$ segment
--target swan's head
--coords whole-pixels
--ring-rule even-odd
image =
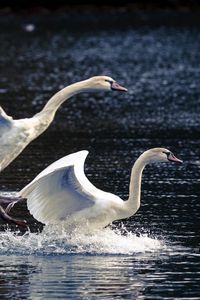
[[[165,148],[153,148],[144,152],[143,155],[144,155],[147,162],[147,163],[160,162],[169,162],[182,163],[183,161],[179,159],[169,150]]]
[[[119,84],[113,79],[111,77],[105,76],[96,76],[89,78],[87,81],[89,85],[90,89],[98,90],[102,90],[109,91],[113,90],[125,92],[127,91],[127,89]]]

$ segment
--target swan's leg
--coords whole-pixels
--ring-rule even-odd
[[[22,198],[21,196],[17,197],[4,196],[0,195],[0,205],[3,204],[11,205],[9,204],[13,203],[15,203],[13,204],[26,200],[26,198]]]
[[[8,205],[5,209],[5,212],[8,214],[13,206],[14,206],[16,202],[13,202],[9,204]]]
[[[18,197],[14,197],[16,198],[8,197],[10,198],[9,200],[7,196],[5,199],[4,197],[4,202],[5,200],[7,204],[8,202],[8,204],[5,210],[6,213],[9,213],[12,208],[15,204],[26,200],[26,198]],[[1,196],[0,198],[0,204],[1,202]]]
[[[3,204],[7,204],[7,206],[5,210],[6,214],[7,212],[8,214],[11,209],[15,204],[20,202],[26,200],[26,198],[18,197],[14,197],[0,196],[0,205]]]
[[[7,214],[5,210],[1,207],[3,206],[0,206],[0,217],[4,220],[15,224],[20,226],[27,227],[27,224],[25,220],[21,220],[13,218]]]
[[[27,227],[26,221],[22,220],[19,220],[12,217],[8,215],[8,214],[11,209],[16,203],[21,202],[26,200],[26,198],[18,197],[14,197],[0,196],[0,216],[3,220],[13,223],[20,226]],[[7,207],[4,209],[1,205],[2,204],[7,204]]]

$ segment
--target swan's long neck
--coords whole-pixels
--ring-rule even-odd
[[[129,188],[129,197],[127,201],[125,201],[126,209],[127,211],[128,209],[128,214],[130,213],[129,217],[130,216],[138,210],[140,206],[141,191],[141,187],[142,173],[144,168],[147,163],[147,159],[143,153],[136,161],[132,168],[130,181]]]
[[[62,103],[74,95],[90,89],[89,81],[88,80],[84,80],[70,85],[64,88],[58,92],[52,97],[50,99],[44,107],[41,112],[51,112],[55,114],[55,113]]]
[[[81,81],[70,85],[64,88],[58,92],[53,96],[49,100],[41,111],[33,116],[30,120],[31,124],[33,124],[32,129],[34,126],[35,130],[33,137],[34,138],[43,132],[49,126],[53,119],[57,110],[63,102],[74,95],[85,91],[92,90],[91,81],[87,79],[88,80]]]

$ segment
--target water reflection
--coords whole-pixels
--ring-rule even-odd
[[[113,297],[117,299],[144,299],[153,293],[155,296],[172,297],[176,292],[176,297],[186,297],[195,295],[194,289],[199,286],[198,266],[194,261],[194,256],[188,256],[183,252],[182,256],[176,255],[171,252],[167,258],[165,254],[154,255],[138,254],[134,256],[92,256],[83,255],[39,257],[35,256],[23,257],[17,256],[2,257],[0,261],[0,268],[1,272],[6,272],[4,276],[5,284],[2,280],[0,292],[2,299],[8,299],[11,295],[10,291],[13,287],[13,295],[15,295],[15,299],[25,299],[29,297],[33,299],[75,299],[81,299],[106,298]],[[190,262],[193,272],[188,269],[187,264],[182,262],[187,258]],[[16,294],[15,287],[21,286]],[[197,272],[195,277],[194,272]]]
[[[78,299],[86,299],[94,297],[114,297],[118,299],[137,296],[144,287],[143,284],[143,273],[147,273],[149,271],[140,270],[141,275],[136,274],[133,277],[133,270],[134,266],[132,259],[123,257],[121,258],[113,257],[89,256],[72,256],[68,257],[61,257],[57,258],[53,257],[44,258],[32,257],[27,258],[17,257],[18,262],[16,265],[16,257],[10,257],[9,262],[9,268],[7,268],[6,260],[1,260],[0,267],[4,267],[6,270],[6,280],[11,282],[5,289],[1,288],[1,297],[6,299],[6,288],[10,289],[11,286],[16,287],[20,283],[15,280],[15,278],[21,278],[19,280],[23,286],[22,299],[27,296],[33,299],[61,299],[74,299],[75,296]],[[16,299],[20,299],[19,295],[15,293]]]
[[[47,300],[49,294],[72,299],[75,291],[76,295],[83,299],[95,297],[116,297],[117,299],[130,297],[137,297],[143,288],[143,281],[140,275],[133,276],[133,267],[132,259],[123,257],[119,259],[115,257],[101,257],[97,256],[89,257],[85,256],[81,257],[74,256],[69,259],[62,259],[62,263],[55,260],[53,261],[53,265],[42,263],[42,269],[39,287],[37,283],[38,279],[37,274],[31,278],[31,282],[37,289],[32,290],[31,294],[33,298],[38,296],[40,287],[45,286],[48,281],[48,286],[46,291],[42,293]],[[59,285],[59,290],[49,287],[49,282],[56,283],[58,272],[61,282]],[[65,290],[69,291],[66,297]]]

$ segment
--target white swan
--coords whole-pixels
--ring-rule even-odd
[[[49,100],[41,111],[30,118],[27,118],[15,120],[6,114],[0,105],[0,144],[1,148],[0,155],[0,171],[7,167],[23,150],[29,143],[35,139],[46,130],[53,120],[57,110],[64,101],[76,94],[87,91],[110,91],[114,90],[119,91],[127,91],[127,89],[121,86],[114,80],[110,77],[106,76],[95,76],[88,79],[69,85],[58,92]],[[6,204],[7,208],[5,209],[0,206],[0,215],[3,219],[16,224],[24,226],[26,225],[24,221],[15,219],[7,214],[15,203],[24,200],[21,198],[0,196],[0,204]]]
[[[142,171],[147,164],[157,162],[173,162],[182,163],[182,161],[175,157],[172,152],[164,148],[153,148],[146,151],[138,158],[133,166],[131,174],[129,196],[128,200],[124,201],[117,196],[111,193],[105,192],[95,187],[87,178],[84,173],[84,164],[88,151],[85,150],[74,153],[64,157],[55,162],[42,171],[36,178],[19,192],[20,196],[27,198],[27,205],[30,212],[35,219],[47,225],[60,223],[62,221],[65,226],[72,225],[81,228],[86,228],[90,230],[104,227],[111,223],[115,220],[127,218],[136,213],[140,206],[140,198]]]
[[[30,118],[27,118],[15,120],[11,117],[6,114],[4,110],[0,106],[0,144],[1,148],[0,155],[0,171],[7,167],[23,150],[28,144],[46,130],[53,120],[56,112],[60,105],[69,98],[76,94],[87,91],[109,91],[113,90],[122,91],[127,91],[127,89],[121,86],[115,81],[111,78],[106,76],[95,76],[86,80],[74,83],[64,88],[60,91],[55,94],[47,103],[41,111]]]

